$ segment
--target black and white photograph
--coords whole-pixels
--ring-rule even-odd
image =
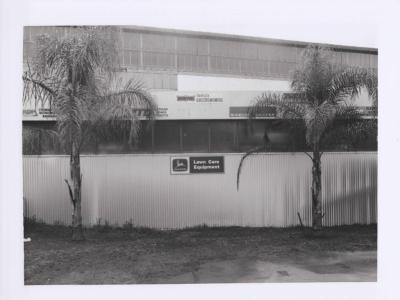
[[[377,49],[287,41],[231,35],[131,26],[24,26],[23,124],[24,218],[25,284],[195,283],[331,281],[376,281],[377,141]]]
[[[136,287],[157,288],[161,287],[205,289],[217,285],[222,288],[261,287],[264,295],[253,293],[254,299],[263,298],[268,288],[320,286],[318,300],[324,288],[345,283],[361,296],[363,284],[376,291],[361,299],[395,299],[389,288],[384,297],[379,286],[387,276],[378,274],[381,251],[381,228],[378,235],[378,222],[389,218],[381,214],[382,201],[393,202],[399,196],[391,194],[381,197],[381,182],[396,175],[381,172],[381,150],[392,148],[381,144],[381,122],[399,120],[382,116],[381,112],[396,95],[382,96],[378,87],[389,85],[381,76],[381,48],[378,40],[385,40],[377,16],[371,14],[378,1],[367,1],[363,9],[371,16],[354,16],[354,24],[348,19],[355,7],[341,16],[324,21],[319,12],[329,17],[329,5],[309,10],[313,1],[304,1],[304,9],[315,21],[288,20],[301,5],[293,1],[285,19],[284,13],[269,20],[268,4],[258,0],[230,6],[223,0],[213,11],[211,1],[186,3],[182,1],[137,3],[136,19],[123,9],[136,4],[117,1],[111,10],[112,20],[105,16],[92,20],[83,16],[95,2],[87,1],[78,16],[67,22],[58,8],[50,4],[46,12],[59,12],[61,20],[40,21],[40,14],[30,23],[29,6],[23,6],[27,16],[20,17],[15,86],[17,98],[2,97],[2,106],[20,112],[10,123],[17,128],[6,140],[16,147],[17,170],[11,170],[16,198],[2,199],[2,213],[9,218],[3,232],[14,226],[19,277],[18,285],[27,300],[36,289],[88,287],[129,287],[129,296],[140,299],[148,297],[134,293]],[[7,184],[6,174],[12,163],[2,154],[2,186]],[[16,219],[7,213],[7,202],[16,202]],[[398,142],[399,136],[394,122],[388,136]],[[395,239],[396,231],[382,236]],[[32,14],[39,14],[32,3]],[[222,292],[211,297],[224,298]],[[204,23],[196,12],[204,14]],[[396,227],[396,217],[389,220]],[[7,285],[9,299],[12,285]],[[79,300],[89,297],[79,293]]]

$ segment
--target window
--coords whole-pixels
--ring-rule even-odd
[[[183,151],[192,152],[209,152],[209,136],[208,121],[186,121],[182,123],[182,139]]]
[[[250,123],[246,120],[239,120],[238,123],[237,133],[238,139],[238,143],[239,151],[246,152],[256,147],[260,147],[264,144],[265,126],[265,121],[254,121]]]
[[[265,145],[265,151],[272,152],[302,151],[305,146],[304,132],[301,131],[301,126],[292,126],[287,122],[279,120],[256,120],[251,123],[245,120],[238,122],[238,143],[240,152],[245,152],[258,147]]]
[[[214,152],[223,153],[244,152],[265,145],[264,151],[271,152],[301,152],[310,150],[306,143],[304,125],[280,120],[254,120],[251,124],[246,120],[165,120],[152,123],[143,121],[140,137],[136,144],[130,145],[128,141],[128,133],[119,127],[114,130],[107,129],[107,134],[94,134],[82,144],[81,154],[157,153],[189,153],[193,152],[204,153]],[[322,144],[323,151],[377,151],[377,120],[364,120],[350,125],[355,128],[349,130],[347,124],[341,121],[335,125],[335,129],[327,132],[323,139]],[[23,132],[23,155],[38,154],[67,154],[55,138],[48,133],[48,129],[55,129],[54,125],[48,122],[41,124],[37,122],[33,124],[24,123]],[[353,136],[349,136],[349,132],[354,132]]]
[[[40,136],[38,131],[34,130],[31,128],[24,127],[23,130],[22,134],[23,148],[23,154],[26,155],[36,155],[40,154]]]
[[[65,154],[65,153],[61,146],[57,137],[53,133],[55,129],[55,122],[27,122],[23,127],[22,138],[23,136],[23,154],[26,155],[57,154]]]
[[[154,125],[154,152],[181,152],[180,131],[180,121],[156,121]]]
[[[210,121],[210,136],[211,140],[210,143],[211,147],[210,152],[235,152],[236,148],[237,148],[235,144],[236,138],[236,121],[231,121],[228,120],[224,121]]]
[[[144,121],[142,125],[141,130],[137,144],[135,145],[137,153],[138,152],[149,153],[153,151],[153,129],[154,123]]]

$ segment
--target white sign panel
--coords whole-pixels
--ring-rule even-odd
[[[158,106],[157,119],[163,120],[208,119],[233,119],[247,118],[247,112],[249,107],[254,103],[254,99],[265,91],[217,91],[213,92],[209,91],[154,91],[152,94]],[[23,120],[55,120],[54,114],[50,111],[48,107],[36,107],[32,104],[26,103],[24,106],[24,113]],[[358,105],[362,111],[368,112],[372,102],[368,98],[367,93],[362,93],[352,104]],[[276,118],[276,108],[272,108],[257,117],[266,118]],[[142,109],[138,109],[138,116],[144,116],[145,111]],[[274,91],[278,93],[284,91]]]

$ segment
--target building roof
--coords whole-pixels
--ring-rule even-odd
[[[201,38],[221,39],[234,41],[251,42],[275,45],[298,47],[305,47],[311,44],[323,46],[330,48],[335,51],[341,51],[372,54],[378,54],[378,48],[363,47],[340,45],[334,44],[318,43],[280,39],[275,39],[269,38],[248,36],[228,34],[186,30],[170,29],[153,27],[130,25],[128,26],[124,25],[120,26],[124,32],[128,32],[132,31],[135,32],[152,33],[173,35],[190,37]]]

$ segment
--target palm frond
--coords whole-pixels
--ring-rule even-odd
[[[50,107],[53,100],[56,95],[56,91],[54,89],[54,81],[48,78],[41,77],[41,73],[33,72],[28,62],[27,66],[27,70],[23,74],[22,78],[23,82],[23,105],[32,105],[32,101],[36,111],[40,103],[43,108],[47,103]]]
[[[137,115],[139,111],[144,112],[144,116],[148,119],[152,120],[155,116],[157,109],[157,105],[154,100],[150,93],[144,88],[144,84],[138,80],[130,79],[124,84],[122,88],[119,88],[118,84],[109,92],[102,96],[103,102],[112,106],[119,106],[123,105],[131,108],[132,112],[136,112]],[[118,118],[118,114],[114,115],[108,115],[112,118]]]
[[[66,147],[72,143],[81,144],[84,133],[88,132],[86,124],[84,131],[83,124],[95,120],[104,104],[102,92],[108,81],[112,80],[117,67],[115,43],[112,39],[113,32],[99,27],[80,29],[61,37],[46,35],[39,36],[36,41],[37,50],[33,60],[32,69],[28,63],[28,69],[23,75],[24,87],[24,101],[35,101],[35,109],[40,101],[43,108],[48,106],[57,117],[57,127]],[[144,92],[139,91],[137,86],[130,85],[129,90],[125,90],[125,95],[130,93],[140,99],[147,99]],[[136,127],[130,130],[135,133]],[[116,97],[108,96],[109,100]],[[130,99],[135,98],[131,95]]]
[[[318,144],[322,136],[325,131],[332,123],[335,119],[338,111],[338,107],[327,102],[320,105],[310,106],[306,108],[304,116],[304,120],[306,127],[306,141],[308,145],[313,145]]]
[[[336,111],[336,116],[335,114],[336,119],[350,121],[357,120],[361,119],[362,115],[359,110],[359,108],[351,104],[346,104],[348,105],[343,105],[337,106]]]
[[[281,118],[288,119],[300,119],[303,117],[305,105],[303,95],[299,93],[262,93],[261,95],[255,98],[252,105],[250,106],[248,112],[250,120],[256,118],[259,116],[264,116],[272,110],[276,113],[276,116]]]
[[[331,125],[326,128],[320,142],[322,148],[331,147],[329,148],[334,148],[338,146],[350,149],[359,143],[364,143],[365,139],[369,139],[377,134],[377,119],[362,120],[362,115],[357,107],[350,105],[345,106],[339,106],[337,111],[336,116]]]
[[[75,31],[74,34],[67,35],[61,38],[47,35],[42,35],[37,38],[37,50],[34,59],[35,63],[33,67],[35,72],[41,74],[42,77],[57,78],[60,80],[59,84],[64,86],[67,82],[84,86],[88,89],[92,89],[95,94],[97,86],[97,75],[105,75],[109,78],[113,77],[118,65],[116,50],[114,43],[109,37],[108,31],[100,30],[97,27],[88,29]]]
[[[60,140],[58,132],[54,130],[49,129],[45,129],[37,127],[25,127],[22,132],[23,144],[23,154],[40,154],[43,145],[43,141],[49,142],[52,148],[58,147]]]
[[[253,154],[260,152],[264,149],[265,149],[265,145],[263,146],[257,147],[252,149],[244,154],[241,159],[238,167],[237,174],[237,190],[239,190],[240,177],[243,165],[244,162],[246,158]]]
[[[347,68],[336,73],[332,80],[330,85],[327,91],[328,95],[328,100],[332,103],[343,103],[347,100],[355,97],[361,93],[362,88],[366,88],[370,96],[373,100],[376,105],[377,101],[377,78],[376,74],[369,70],[360,68]]]
[[[336,119],[343,123],[344,122],[351,125],[347,126],[346,125],[347,130],[346,135],[350,137],[356,136],[362,133],[366,127],[362,126],[362,123],[369,124],[368,122],[359,122],[361,119],[362,115],[357,107],[352,105],[347,105],[345,106],[339,106],[337,109],[336,115]],[[334,129],[334,127],[330,128],[327,129]]]
[[[143,120],[154,120],[157,109],[157,105],[149,92],[145,89],[143,84],[139,80],[130,79],[125,84],[121,84],[122,80],[119,80],[115,83],[113,88],[104,90],[105,95],[100,95],[97,102],[94,104],[95,108],[93,111],[96,112],[92,117],[92,121],[97,124],[107,123],[112,131],[118,128],[123,131],[127,131],[129,143],[136,142],[141,132]],[[105,125],[99,127],[105,129]]]
[[[318,105],[325,101],[325,90],[331,79],[334,73],[334,66],[332,63],[332,52],[330,49],[315,45],[313,45],[308,47],[303,51],[302,60],[297,69],[292,72],[291,85],[292,91],[303,94],[305,99],[309,104]]]
[[[70,86],[66,86],[59,90],[54,102],[54,113],[56,114],[58,131],[66,148],[69,148],[71,144],[75,141],[76,144],[80,144],[82,137],[82,126],[84,122],[86,122],[91,108],[90,103],[85,98],[79,97],[79,92],[73,92]]]

